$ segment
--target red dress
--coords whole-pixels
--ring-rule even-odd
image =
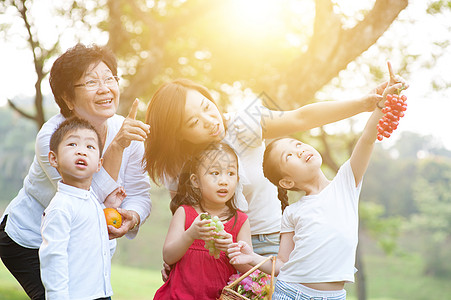
[[[231,265],[224,252],[221,251],[219,260],[209,255],[208,250],[204,248],[205,243],[204,240],[196,239],[181,259],[176,263],[171,271],[168,279],[156,292],[154,299],[188,300],[192,299],[201,300],[215,300],[219,297],[223,288],[231,275],[237,273],[236,269]],[[237,236],[243,224],[247,220],[247,215],[237,210],[237,218],[234,217],[224,224],[224,229],[233,236],[233,241],[236,242]],[[194,208],[186,205],[182,205],[185,211],[186,216],[185,225],[185,231],[189,228],[198,214]]]

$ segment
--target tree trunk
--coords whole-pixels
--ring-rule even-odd
[[[362,258],[362,253],[360,243],[359,243],[357,248],[356,255],[356,268],[359,270],[356,274],[356,283],[357,299],[360,300],[365,300],[367,299],[366,288],[366,284],[365,269],[364,264]],[[359,240],[363,240],[361,238],[361,230],[359,230]]]

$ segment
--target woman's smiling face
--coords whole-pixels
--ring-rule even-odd
[[[104,80],[109,77],[113,76],[112,72],[104,62],[90,64],[85,73],[75,84],[83,84],[91,80],[100,80],[101,82],[100,86],[95,90],[88,90],[83,86],[75,88],[75,97],[72,102],[68,101],[67,102],[68,107],[79,117],[87,120],[94,124],[104,121],[112,116],[116,113],[119,103],[119,87],[117,83],[113,85],[105,85]]]
[[[221,113],[219,111],[216,105],[196,90],[188,90],[186,96],[185,109],[180,132],[182,141],[183,139],[193,144],[205,144],[222,140],[225,135],[225,128]]]

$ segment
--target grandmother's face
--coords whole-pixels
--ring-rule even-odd
[[[72,110],[75,115],[79,117],[87,120],[94,124],[97,124],[105,121],[116,113],[119,103],[119,95],[120,97],[119,87],[117,82],[113,83],[105,84],[105,80],[113,75],[111,71],[104,62],[92,64],[88,67],[84,75],[74,83],[77,85],[81,85],[89,82],[93,80],[96,81],[100,80],[99,85],[93,89],[89,89],[84,86],[79,86],[75,88],[75,96],[72,102],[67,103],[68,107]]]

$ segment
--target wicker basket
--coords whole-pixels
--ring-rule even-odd
[[[219,300],[250,300],[250,299],[236,292],[233,288],[241,282],[245,278],[257,269],[263,264],[269,260],[272,260],[272,266],[270,286],[269,300],[272,300],[273,286],[274,282],[273,281],[275,269],[275,264],[276,260],[274,256],[269,256],[238,278],[230,284],[224,287],[220,296]]]

